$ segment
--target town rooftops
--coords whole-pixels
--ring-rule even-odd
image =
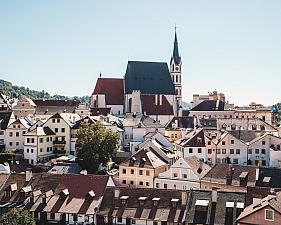
[[[123,79],[115,78],[98,78],[95,88],[93,92],[93,95],[101,95],[101,94],[105,95],[106,105],[123,105],[124,98],[123,100],[124,92],[124,81]]]
[[[199,128],[195,130],[190,132],[184,137],[176,141],[175,143],[181,146],[186,147],[205,147],[205,139],[204,130],[201,128]]]
[[[9,123],[10,119],[12,115],[12,112],[0,112],[0,129],[3,130],[7,129],[7,127]]]
[[[167,165],[163,160],[154,153],[144,148],[141,149],[137,151],[137,152],[124,162],[119,165],[121,166],[132,167],[151,168],[153,169]]]
[[[125,94],[131,94],[135,90],[140,90],[141,94],[158,94],[171,95],[175,95],[175,90],[168,67],[167,63],[161,62],[154,62],[132,61],[128,61],[126,72],[124,77],[125,81]]]
[[[256,182],[256,186],[263,187],[280,188],[281,188],[281,169],[279,168],[265,168],[261,167],[263,168],[259,168],[259,176],[257,181]]]
[[[153,128],[163,128],[165,127],[158,122],[152,118],[146,115],[145,115],[138,113],[127,113],[126,116],[124,120],[124,127],[133,127],[142,128],[146,127]]]
[[[115,188],[107,188],[105,192],[103,200],[99,210],[98,215],[109,217],[117,217],[137,219],[143,220],[166,221],[169,223],[181,223],[184,217],[185,217],[187,201],[188,201],[188,192],[184,191],[174,190],[168,190],[137,188],[123,188],[117,187]]]
[[[246,176],[247,182],[247,186],[255,186],[256,174],[256,169],[259,167],[251,166],[242,166],[238,165],[222,164],[215,164],[212,168],[202,179],[202,181],[211,182],[217,182],[222,184],[226,184],[227,178],[231,179],[231,185],[236,186],[240,186],[240,177],[242,173],[247,172],[247,178]]]
[[[167,123],[166,127],[169,128],[194,128],[194,119],[193,117],[183,116],[181,117],[174,117]]]
[[[211,167],[205,163],[201,161],[195,156],[190,156],[192,157],[187,157],[183,159],[186,161],[186,162],[190,167],[193,172],[200,178],[201,178],[207,174],[210,171]]]

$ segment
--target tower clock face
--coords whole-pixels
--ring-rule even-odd
[[[179,67],[177,65],[175,68],[176,71],[179,71]]]

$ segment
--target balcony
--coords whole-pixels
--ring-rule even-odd
[[[53,143],[54,146],[59,147],[63,147],[66,143],[66,141],[65,140],[61,141],[63,140],[54,140]]]

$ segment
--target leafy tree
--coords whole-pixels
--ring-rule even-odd
[[[118,148],[119,140],[119,135],[115,132],[110,129],[106,128],[104,125],[99,122],[95,124],[87,124],[83,123],[77,133],[77,143],[78,147],[77,152],[77,156],[78,160],[83,168],[87,169],[91,173],[96,172],[100,163],[106,164],[115,156]]]
[[[0,225],[34,225],[36,224],[35,221],[30,214],[26,210],[22,211],[19,210],[15,208],[13,209],[7,213],[3,215],[0,221]]]

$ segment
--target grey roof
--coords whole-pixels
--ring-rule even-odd
[[[0,112],[0,129],[2,130],[6,130],[11,116],[12,112]]]
[[[174,59],[175,64],[180,64],[181,62],[181,58],[179,54],[178,45],[176,30],[175,32],[174,45],[172,59],[171,57],[171,61]]]
[[[245,203],[245,193],[226,192],[220,191],[217,192],[217,203],[212,202],[212,191],[192,190],[190,196],[190,201],[188,207],[188,211],[186,217],[186,222],[189,224],[209,224],[224,225],[226,224],[231,225],[235,225],[236,216],[232,214],[233,215],[227,215],[226,208],[226,202],[234,202],[234,206],[236,209],[237,202]],[[207,211],[196,211],[196,200],[205,200],[209,201],[208,207]],[[234,213],[237,210],[233,210]]]
[[[257,138],[262,136],[265,132],[261,132],[248,130],[232,130],[234,131],[229,131],[230,134],[234,136],[234,137],[247,143],[248,142],[250,142]]]
[[[150,62],[132,61],[128,61],[125,77],[125,94],[130,94],[134,90],[140,90],[142,94],[158,94],[173,95],[175,94],[175,90],[167,64],[162,62]]]
[[[63,174],[78,174],[80,173],[82,169],[78,163],[60,163],[58,164],[53,166],[53,168],[48,171],[48,173]]]
[[[224,111],[224,109],[225,103],[223,101],[217,100],[205,100],[203,101],[191,109],[190,111]]]
[[[148,116],[139,113],[133,114],[135,113],[128,113],[125,118],[124,121],[124,126],[127,127],[137,127],[141,128],[142,127],[159,128],[163,128],[165,127],[158,122],[152,118]]]

